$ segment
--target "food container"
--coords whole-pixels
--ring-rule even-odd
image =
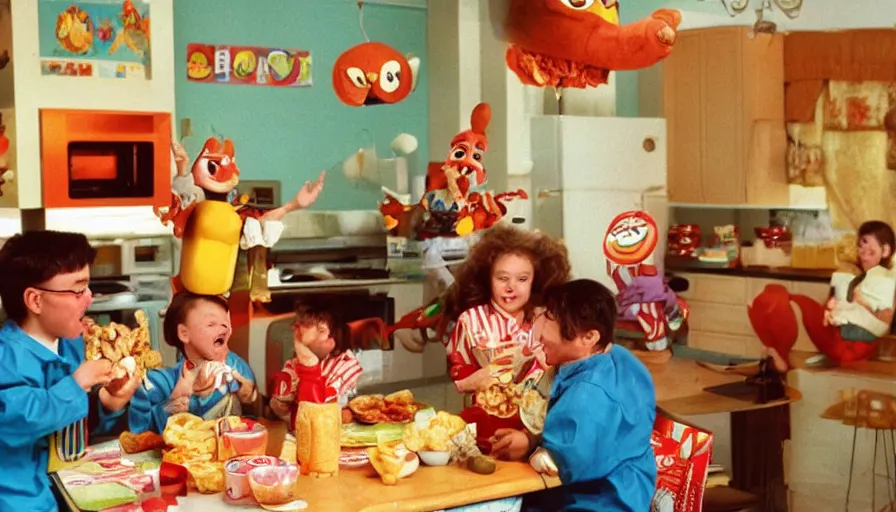
[[[337,476],[339,471],[339,462],[341,454],[341,437],[342,411],[338,403],[334,402],[322,404],[307,402],[300,402],[296,417],[296,452],[302,475],[309,475],[317,477]]]
[[[225,461],[235,457],[247,455],[266,455],[268,441],[268,431],[263,425],[247,419],[240,419],[236,426],[227,421],[230,418],[223,418],[218,425],[218,460]]]
[[[450,459],[451,451],[419,451],[417,454],[422,462],[428,466],[443,466],[447,465]]]
[[[282,505],[298,500],[296,485],[299,473],[298,467],[294,465],[286,465],[284,466],[269,466],[253,468],[248,475],[248,482],[255,500],[262,506]]]
[[[224,467],[226,491],[225,492],[225,499],[230,502],[236,502],[251,501],[253,497],[248,479],[249,472],[256,468],[262,467],[279,466],[284,466],[288,464],[275,457],[267,456],[242,456],[228,460]]]
[[[162,496],[187,496],[187,490],[188,470],[184,466],[167,462],[162,462],[159,471],[159,482]]]

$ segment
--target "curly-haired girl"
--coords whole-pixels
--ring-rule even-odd
[[[538,350],[533,335],[533,311],[545,289],[569,281],[570,267],[566,249],[562,243],[536,231],[525,231],[513,227],[498,225],[483,234],[457,272],[455,284],[449,289],[444,305],[444,319],[458,318],[446,348],[451,366],[450,374],[459,392],[473,394],[473,404],[460,414],[469,423],[476,423],[478,439],[481,449],[489,451],[491,435],[499,428],[523,428],[516,408],[498,404],[511,384],[514,361],[513,355],[522,345],[524,353],[530,355]],[[536,361],[524,375],[536,381],[544,372],[543,361]]]

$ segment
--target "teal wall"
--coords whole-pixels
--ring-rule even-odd
[[[390,156],[389,143],[402,131],[418,137],[419,147],[409,166],[415,172],[425,172],[428,143],[428,87],[426,75],[426,10],[370,4],[364,6],[364,27],[371,40],[389,44],[403,54],[412,53],[422,60],[417,90],[399,104],[355,108],[346,106],[337,100],[331,86],[332,64],[340,53],[364,40],[359,27],[357,2],[352,0],[180,0],[174,3],[175,36],[176,112],[178,119],[191,118],[194,136],[184,143],[192,158],[207,137],[218,134],[234,140],[242,179],[274,179],[282,181],[283,200],[290,198],[303,183],[325,169],[329,170],[325,191],[314,208],[330,210],[375,209],[382,195],[378,184],[364,182],[353,184],[341,174],[341,161],[360,148],[375,142],[379,156]],[[312,51],[312,88],[285,88],[189,82],[186,77],[186,46],[190,43],[296,48]]]
[[[725,8],[719,0],[708,0],[704,1],[690,0],[622,0],[620,4],[620,16],[622,24],[630,23],[649,16],[654,11],[661,8],[677,9],[683,11],[725,14]],[[616,76],[616,90],[617,116],[624,117],[638,117],[639,110],[638,99],[638,72],[630,72],[618,72]]]

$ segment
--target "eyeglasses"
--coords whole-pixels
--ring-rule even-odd
[[[33,286],[32,288],[46,293],[65,294],[72,295],[77,298],[83,297],[86,293],[90,292],[90,288],[85,286],[84,288],[76,290],[56,290]]]

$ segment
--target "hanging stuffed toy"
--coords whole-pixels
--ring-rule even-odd
[[[650,351],[665,351],[669,345],[669,334],[680,329],[688,315],[688,307],[669,287],[654,261],[654,252],[658,243],[659,231],[653,218],[645,211],[627,211],[615,217],[608,227],[604,241],[604,252],[607,263],[607,273],[613,280],[618,290],[617,301],[621,327],[628,327],[643,331],[645,348]]]
[[[156,213],[164,225],[173,224],[174,235],[183,240],[179,275],[172,280],[174,292],[184,289],[199,295],[224,295],[230,292],[240,247],[249,251],[250,300],[266,302],[270,301],[270,293],[267,287],[267,249],[278,241],[283,231],[282,218],[291,211],[311,206],[322,189],[325,173],[321,173],[316,183],[307,182],[293,199],[281,207],[266,211],[248,206],[248,196],[235,198],[235,190],[240,180],[233,141],[208,138],[189,171],[187,167],[188,157],[182,145],[176,142],[172,144],[177,170],[172,186],[172,199],[169,206],[156,208]]]
[[[430,164],[426,178],[426,189],[419,205],[404,205],[398,198],[388,194],[380,207],[388,229],[395,233],[402,231],[400,219],[412,220],[418,218],[423,225],[411,230],[420,240],[437,236],[465,236],[475,231],[489,228],[501,219],[508,212],[505,203],[519,197],[527,200],[527,194],[522,190],[494,195],[487,188],[487,176],[483,161],[488,142],[485,132],[491,118],[491,110],[488,104],[480,103],[475,107],[471,116],[471,129],[459,133],[453,138],[447,159],[442,164]],[[423,215],[415,215],[419,210]]]
[[[420,59],[416,57],[406,57],[393,48],[378,42],[365,42],[343,52],[334,63],[332,75],[332,85],[337,98],[345,104],[354,107],[382,104],[393,104],[402,101],[415,89],[419,73]]]
[[[677,10],[659,9],[648,18],[623,26],[619,25],[619,6],[617,0],[510,0],[505,26],[506,36],[511,45],[506,54],[507,65],[524,84],[542,87],[573,88],[595,87],[608,81],[610,70],[635,70],[652,66],[671,54],[681,16]]]

